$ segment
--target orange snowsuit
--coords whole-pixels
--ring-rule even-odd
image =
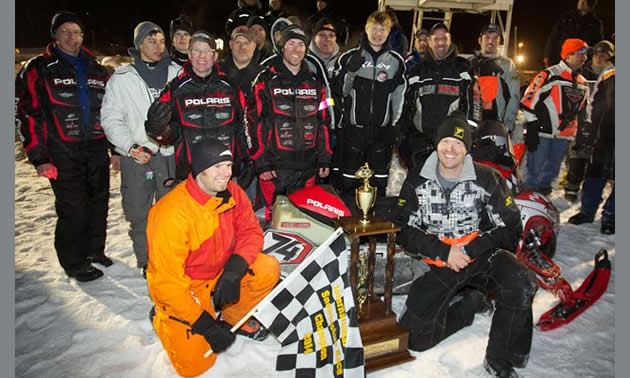
[[[155,315],[153,325],[176,371],[183,376],[197,376],[212,367],[216,359],[216,353],[204,358],[210,346],[202,335],[192,333],[191,327],[204,311],[216,317],[212,304],[211,295],[222,272],[223,266],[231,254],[238,254],[249,263],[250,271],[241,279],[241,290],[239,302],[223,307],[222,318],[230,324],[235,324],[272,290],[278,280],[280,271],[279,264],[275,258],[262,254],[263,238],[262,230],[245,193],[238,185],[230,180],[226,191],[216,196],[209,195],[198,186],[190,175],[186,181],[180,184],[153,206],[149,212],[147,228],[147,240],[149,255],[147,281],[150,295],[155,305]]]

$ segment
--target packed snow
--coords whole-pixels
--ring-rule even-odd
[[[24,377],[177,377],[148,319],[151,304],[146,283],[136,265],[121,204],[120,173],[112,175],[106,254],[113,259],[115,265],[103,269],[106,276],[93,282],[81,283],[66,276],[59,265],[53,245],[56,219],[53,194],[47,179],[37,177],[34,169],[21,155],[17,158],[15,170],[15,376]],[[570,204],[562,198],[562,192],[556,189],[550,197],[561,212],[561,224],[555,260],[575,290],[593,269],[593,255],[601,248],[608,249],[613,269],[608,289],[600,300],[570,324],[554,331],[542,332],[535,329],[529,362],[526,368],[516,370],[522,377],[614,377],[615,237],[599,234],[599,214],[594,223],[578,226],[566,223],[568,218],[579,210],[579,204]],[[490,317],[477,316],[474,323],[430,350],[420,353],[412,352],[415,361],[367,374],[370,377],[487,377],[482,365],[490,322]],[[275,357],[280,345],[271,336],[263,342],[257,342],[238,336],[234,345],[219,357],[215,366],[202,377],[270,377],[274,375]],[[552,294],[540,289],[535,298],[533,308],[535,320],[558,300]],[[406,296],[395,296],[393,306],[396,313],[402,309]]]

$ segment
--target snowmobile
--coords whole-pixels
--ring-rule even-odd
[[[505,178],[514,193],[514,200],[521,213],[523,233],[516,250],[516,257],[536,273],[538,285],[560,297],[560,303],[542,316],[536,326],[544,332],[568,323],[580,314],[602,295],[606,289],[610,274],[610,263],[605,250],[599,251],[595,257],[595,269],[578,290],[574,291],[562,275],[561,269],[552,259],[555,252],[559,223],[559,213],[550,200],[543,195],[523,188],[519,181],[517,168],[521,160],[515,158],[506,126],[499,122],[483,121],[476,127],[471,154],[476,161],[496,168]],[[295,192],[287,196],[277,196],[265,235],[264,252],[275,256],[280,262],[284,276],[293,270],[313,248],[322,243],[333,230],[335,218],[361,214],[352,199],[341,196],[329,185],[315,185]],[[405,294],[413,280],[428,270],[428,265],[415,263],[416,259],[397,246],[396,251],[396,268],[394,276],[394,294]],[[394,206],[397,197],[379,198],[373,212],[378,215],[383,214],[388,206]],[[383,276],[384,258],[377,258],[375,278],[375,293],[379,292]],[[377,256],[384,257],[385,244],[377,243]]]

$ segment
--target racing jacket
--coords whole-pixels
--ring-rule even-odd
[[[326,91],[324,85],[303,60],[299,73],[295,76],[287,69],[281,59],[261,72],[253,83],[253,94],[248,101],[247,112],[248,125],[246,138],[251,157],[259,174],[276,169],[286,169],[303,170],[315,167],[325,168],[330,166],[332,153],[330,146],[328,105],[326,99]]]
[[[450,190],[441,186],[437,177],[438,163],[437,152],[433,151],[421,170],[412,171],[403,184],[397,207],[393,209],[390,218],[397,224],[402,225],[399,241],[408,251],[429,259],[447,261],[451,246],[440,239],[457,240],[477,232],[478,236],[465,246],[466,252],[472,259],[495,248],[499,248],[514,251],[522,232],[520,213],[504,180],[497,171],[490,167],[473,162],[472,157],[468,154],[464,161],[464,166],[458,182]]]
[[[201,78],[194,73],[191,63],[187,62],[178,76],[169,82],[159,97],[158,101],[168,103],[173,111],[171,127],[179,133],[179,139],[175,144],[175,157],[179,166],[189,167],[191,162],[190,153],[190,144],[201,138],[208,137],[224,144],[230,148],[234,155],[243,158],[247,156],[247,148],[245,144],[243,128],[243,118],[244,96],[241,91],[227,82],[226,74],[222,71],[217,63],[214,64],[212,71],[207,77]]]
[[[263,242],[263,234],[246,194],[236,183],[229,181],[227,190],[212,196],[203,191],[189,174],[187,179],[178,185],[151,208],[147,223],[147,241],[149,260],[147,272],[149,277],[148,286],[151,297],[156,304],[162,306],[176,317],[192,323],[200,316],[203,310],[199,303],[194,297],[194,290],[207,281],[217,277],[232,254],[237,254],[242,257],[251,265],[262,250]]]
[[[408,76],[409,86],[406,97],[403,130],[403,134],[421,133],[432,146],[436,129],[444,119],[455,110],[459,110],[466,114],[468,119],[475,121],[481,121],[480,100],[473,90],[475,82],[470,73],[471,65],[469,61],[462,57],[458,56],[457,49],[452,45],[447,56],[441,60],[436,60],[433,52],[430,47],[426,49],[423,60],[414,66]]]
[[[503,56],[484,56],[477,52],[471,59],[472,69],[474,76],[476,76],[480,86],[482,105],[482,119],[488,119],[500,121],[507,125],[508,130],[512,130],[520,104],[520,82],[519,73],[515,65],[511,59]]]
[[[89,118],[86,123],[80,102],[77,73],[74,67],[63,59],[56,51],[53,41],[47,46],[42,54],[30,60],[17,75],[15,85],[16,127],[30,162],[35,166],[52,162],[48,149],[49,144],[75,145],[79,142],[90,140],[101,140],[105,143],[105,135],[101,126],[100,114],[101,104],[109,76],[105,68],[97,63],[95,56],[87,48],[81,47],[80,55],[86,60],[86,74],[89,103]]]
[[[403,57],[393,50],[387,41],[377,53],[370,47],[367,37],[363,32],[360,45],[343,53],[337,61],[334,93],[338,93],[343,99],[343,114],[337,126],[343,129],[343,140],[339,143],[354,143],[364,148],[370,143],[375,141],[382,145],[388,146],[396,143],[399,135],[398,122],[402,112],[407,84],[405,76],[405,63]],[[365,62],[357,72],[348,72],[346,64],[357,50],[365,58]]]
[[[525,122],[536,124],[535,130],[541,135],[551,138],[573,139],[577,131],[578,115],[581,123],[589,119],[586,113],[586,103],[589,96],[589,89],[584,77],[570,68],[565,62],[561,62],[542,71],[532,80],[524,94],[520,106],[524,110]],[[531,127],[526,130],[530,133]]]

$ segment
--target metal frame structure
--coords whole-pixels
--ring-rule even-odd
[[[506,56],[509,49],[511,24],[512,18],[513,4],[514,0],[378,0],[378,9],[384,11],[387,6],[400,11],[414,11],[412,31],[410,41],[412,41],[416,31],[422,28],[422,24],[424,20],[434,20],[443,22],[450,28],[453,18],[453,13],[464,13],[486,15],[490,15],[490,22],[498,24],[502,31],[503,43],[502,54]],[[442,13],[443,17],[425,17],[425,12],[438,13]]]

